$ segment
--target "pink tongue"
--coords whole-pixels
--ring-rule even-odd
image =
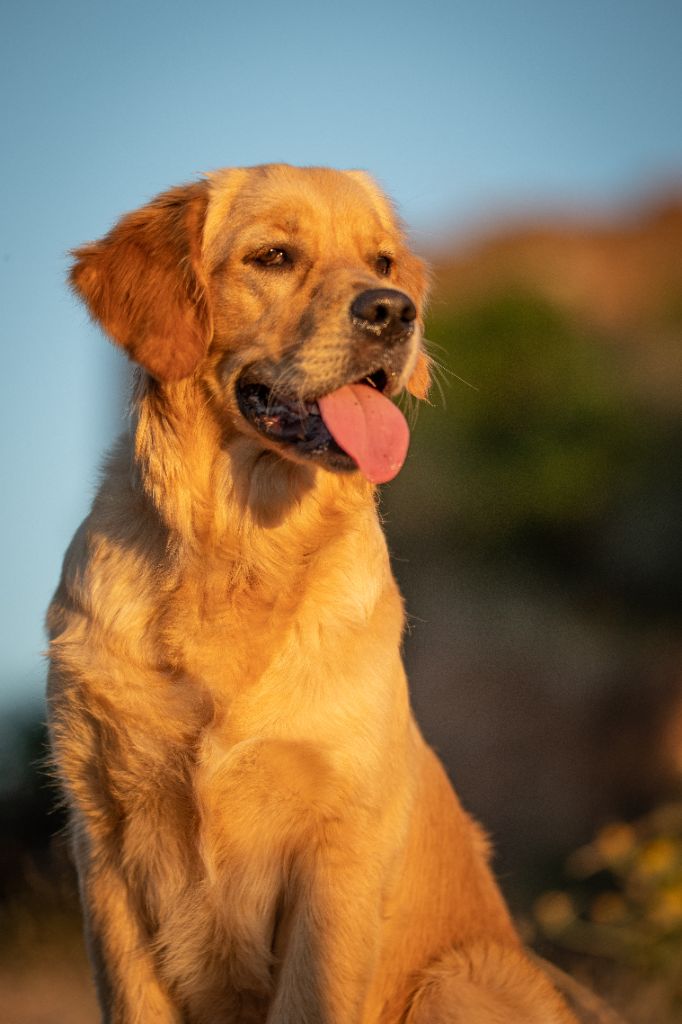
[[[397,475],[405,459],[409,443],[409,428],[400,410],[378,390],[363,384],[345,385],[332,393],[318,400],[321,416],[330,433],[341,448],[355,460],[364,476],[373,483],[382,483],[390,480]]]

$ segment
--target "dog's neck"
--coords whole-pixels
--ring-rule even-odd
[[[149,509],[166,552],[164,563],[168,567],[154,613],[163,638],[163,658],[199,678],[212,679],[218,690],[237,688],[253,673],[253,666],[232,661],[228,672],[221,653],[211,662],[210,651],[222,652],[232,633],[249,632],[254,647],[272,648],[273,636],[306,636],[308,655],[313,636],[326,651],[350,631],[357,642],[360,630],[378,630],[376,616],[382,606],[390,605],[388,636],[374,646],[392,657],[400,645],[401,608],[375,503],[374,488],[356,473],[341,475],[288,461],[220,422],[200,388],[183,381],[171,388],[146,387],[138,399],[133,488],[144,491],[142,506]]]
[[[258,439],[245,436],[220,417],[208,392],[195,379],[161,386],[145,376],[138,385],[135,400],[134,435],[134,486],[141,487],[162,521],[186,553],[206,558],[212,555],[254,568],[270,561],[280,565],[290,557],[292,566],[305,551],[309,554],[369,517],[378,525],[372,532],[385,549],[377,515],[374,488],[357,473],[334,474],[307,464],[294,463],[262,447]]]

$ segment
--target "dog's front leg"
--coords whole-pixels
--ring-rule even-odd
[[[93,849],[92,841],[83,834],[76,833],[74,847],[79,869],[79,877],[89,955],[93,966],[103,1024],[180,1024],[182,1017],[161,984],[155,969],[148,936],[137,912],[129,888],[104,851]]]
[[[88,950],[93,968],[103,1024],[180,1024],[182,1018],[158,976],[140,888],[134,889],[124,871],[124,815],[118,800],[114,797],[108,772],[121,769],[114,755],[118,748],[109,730],[109,746],[104,745],[105,726],[93,715],[88,715],[82,710],[84,701],[81,691],[52,669],[49,679],[51,745],[69,806],[73,851],[77,868]],[[148,819],[150,837],[155,824]]]
[[[276,989],[266,1024],[359,1024],[363,1019],[364,1005],[378,949],[381,887],[377,877],[377,862],[368,849],[365,856],[349,858],[342,842],[320,849],[308,858],[294,885],[291,904],[282,922],[275,949],[279,962]]]

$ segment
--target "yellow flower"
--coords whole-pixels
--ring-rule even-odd
[[[571,898],[565,893],[557,891],[549,891],[538,898],[534,905],[534,915],[541,927],[548,932],[558,932],[562,930],[574,921],[576,917],[576,912]]]
[[[647,915],[652,922],[666,929],[673,928],[682,924],[682,883],[661,890],[657,895],[655,903]]]
[[[594,841],[594,845],[604,864],[608,866],[620,863],[628,857],[634,849],[636,841],[636,831],[631,825],[624,823],[612,823],[602,828]]]
[[[666,837],[658,837],[646,843],[638,853],[636,864],[636,871],[639,876],[645,878],[653,878],[668,873],[675,865],[680,858],[680,848],[674,840]]]

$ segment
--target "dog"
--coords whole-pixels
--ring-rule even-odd
[[[120,220],[103,239],[75,250],[70,282],[94,318],[138,367],[131,430],[110,455],[91,512],[73,538],[47,619],[50,639],[49,722],[54,763],[68,804],[87,938],[103,1020],[111,1024],[510,1024],[566,1024],[577,1021],[543,971],[527,956],[491,872],[487,837],[464,810],[412,717],[400,651],[404,617],[376,508],[376,485],[397,474],[407,451],[408,427],[392,399],[405,389],[421,400],[428,392],[429,362],[421,336],[428,273],[408,245],[390,202],[367,173],[275,165],[223,170],[167,192]]]

